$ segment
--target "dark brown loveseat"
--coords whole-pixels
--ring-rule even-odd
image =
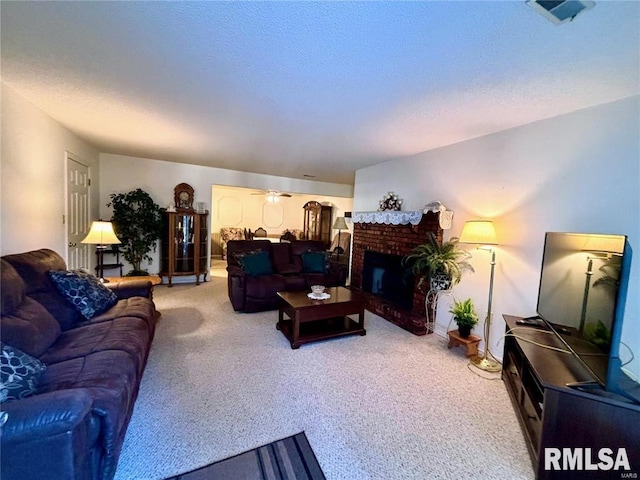
[[[305,240],[277,243],[273,243],[267,240],[232,240],[227,243],[228,294],[234,310],[246,312],[273,310],[278,307],[277,291],[310,290],[310,285],[345,286],[348,270],[348,265],[324,261],[325,245],[323,241]],[[268,265],[262,264],[263,268],[256,272],[242,265],[244,255],[259,253],[264,255]],[[322,256],[323,267],[318,263]]]
[[[112,306],[88,320],[64,297],[51,279],[50,271],[67,273],[64,260],[52,250],[43,249],[26,253],[3,256],[0,261],[2,308],[0,326],[3,357],[21,361],[25,358],[41,371],[44,364],[46,368],[35,385],[37,389],[26,396],[7,395],[15,385],[14,381],[5,382],[3,377],[1,432],[1,470],[2,480],[49,479],[63,480],[111,479],[115,472],[121,448],[134,405],[154,334],[157,315],[153,304],[151,282],[135,281],[114,285],[115,298],[109,293]]]

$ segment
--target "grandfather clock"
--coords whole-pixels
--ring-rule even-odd
[[[304,234],[304,238],[310,240],[322,240],[325,244],[325,248],[328,249],[331,243],[331,228],[332,206],[321,205],[318,201],[309,201],[303,206],[304,214],[304,224],[303,228]]]

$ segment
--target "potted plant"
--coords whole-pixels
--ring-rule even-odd
[[[418,287],[423,288],[425,284],[430,284],[431,290],[447,290],[459,283],[464,270],[475,271],[467,260],[472,257],[468,252],[458,247],[459,240],[456,236],[441,244],[433,233],[429,232],[426,242],[416,247],[411,254],[406,255],[403,259],[403,264],[411,266],[413,272],[419,279]]]
[[[153,200],[148,193],[139,188],[128,193],[110,194],[111,201],[107,206],[113,206],[113,216],[111,220],[114,226],[115,232],[122,243],[120,249],[126,261],[132,265],[133,270],[127,273],[127,276],[145,276],[150,274],[141,268],[143,260],[152,260],[148,253],[155,250],[157,241],[161,234],[162,222],[160,208]]]
[[[449,312],[453,314],[453,318],[458,326],[458,331],[461,337],[469,337],[471,330],[478,322],[478,318],[472,301],[469,297],[468,299],[461,301],[454,299],[453,305],[450,309]]]

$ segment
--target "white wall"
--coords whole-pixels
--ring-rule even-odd
[[[90,219],[97,219],[99,209],[99,155],[97,150],[77,137],[52,118],[23,98],[3,82],[1,88],[1,205],[1,230],[0,255],[18,253],[41,248],[51,248],[66,258],[66,226],[61,222],[66,209],[65,189],[66,169],[65,159],[67,151],[89,164],[93,185],[90,189]]]
[[[635,376],[640,376],[640,229],[640,150],[638,133],[640,129],[640,97],[634,97],[579,111],[405,158],[397,159],[356,172],[354,195],[354,211],[375,210],[382,192],[394,191],[405,200],[403,210],[417,210],[432,200],[439,200],[454,212],[453,228],[445,233],[445,237],[459,236],[465,220],[483,217],[494,220],[499,238],[494,294],[492,331],[489,348],[497,357],[502,357],[504,325],[502,313],[526,316],[535,314],[544,236],[546,231],[627,234],[635,254],[625,314],[623,341],[634,351],[635,359],[628,367]],[[457,298],[472,297],[481,312],[486,312],[488,295],[489,257],[488,252],[473,250],[473,263],[477,273],[465,276],[455,292]],[[445,333],[450,317],[446,303],[438,313],[438,332]],[[631,357],[623,347],[620,352],[623,360]],[[475,332],[482,332],[482,326],[478,325]]]
[[[204,202],[211,213],[212,185],[222,185],[260,189],[271,189],[288,192],[352,198],[354,188],[350,185],[335,184],[256,174],[216,168],[185,164],[103,153],[100,157],[101,170],[100,183],[100,213],[103,218],[111,218],[111,209],[106,206],[109,202],[109,195],[113,193],[123,193],[140,187],[150,194],[154,201],[162,207],[166,207],[173,201],[174,187],[181,182],[187,183],[195,189],[194,202]],[[154,261],[147,269],[151,272],[158,272],[158,252],[150,254]]]

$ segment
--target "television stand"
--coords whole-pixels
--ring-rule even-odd
[[[537,479],[579,479],[602,478],[603,472],[619,479],[624,470],[610,471],[576,469],[572,471],[545,469],[545,452],[549,449],[576,449],[585,454],[588,447],[593,457],[592,463],[599,464],[598,453],[600,449],[609,448],[613,450],[614,460],[619,448],[624,448],[633,472],[640,472],[640,428],[640,406],[619,396],[603,390],[591,392],[567,388],[567,384],[594,381],[590,375],[573,355],[535,345],[530,341],[564,350],[564,344],[553,331],[539,328],[530,328],[518,326],[519,317],[504,315],[507,333],[514,329],[513,334],[521,338],[509,335],[505,337],[502,378],[521,426]]]

